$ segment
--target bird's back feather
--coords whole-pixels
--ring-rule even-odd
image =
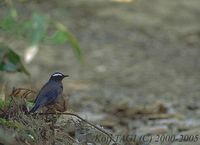
[[[53,104],[56,100],[57,98],[62,92],[63,91],[62,84],[61,82],[52,81],[48,81],[42,88],[39,93],[38,92],[37,98],[36,98],[34,103],[35,103],[34,107],[30,110],[30,113],[33,113],[34,112],[39,108],[46,105]]]

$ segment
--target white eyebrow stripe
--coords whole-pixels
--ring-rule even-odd
[[[64,75],[60,74],[56,73],[58,74],[53,74],[53,76],[62,76]]]

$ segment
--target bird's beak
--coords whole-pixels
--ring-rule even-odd
[[[69,75],[64,75],[64,77],[69,77]]]

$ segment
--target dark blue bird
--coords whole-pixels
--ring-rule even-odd
[[[59,72],[56,72],[52,74],[48,82],[42,87],[37,96],[34,102],[35,103],[33,107],[33,108],[28,112],[33,113],[38,109],[41,107],[48,105],[52,105],[52,104],[56,103],[57,98],[61,95],[63,91],[63,87],[62,82],[63,78],[68,77],[68,75],[65,75]]]

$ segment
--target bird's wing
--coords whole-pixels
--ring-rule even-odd
[[[58,88],[53,85],[49,85],[48,84],[44,85],[44,86],[39,93],[35,101],[35,104],[40,104],[40,106],[49,105],[47,104],[51,103],[56,100],[57,96],[59,95]]]

